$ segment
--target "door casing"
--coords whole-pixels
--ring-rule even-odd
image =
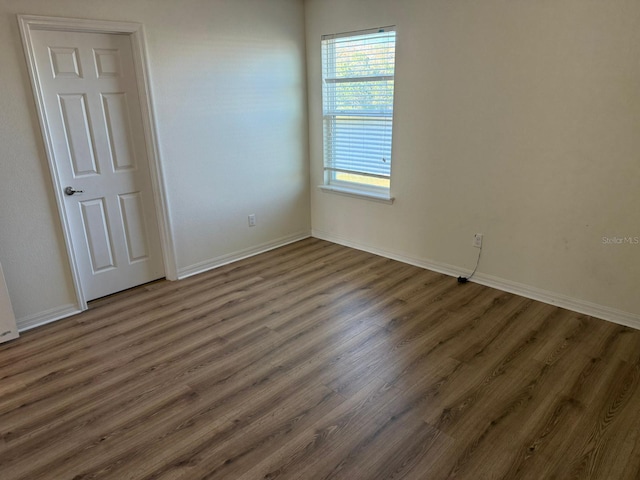
[[[58,211],[63,232],[79,311],[86,310],[87,305],[73,248],[72,234],[65,211],[63,194],[60,185],[55,159],[51,133],[47,122],[41,85],[37,73],[33,43],[31,35],[32,30],[48,30],[93,33],[125,34],[130,37],[143,123],[144,139],[147,150],[155,210],[157,217],[166,279],[177,280],[177,271],[165,183],[160,159],[147,62],[145,37],[143,25],[138,23],[24,15],[17,15],[38,115]]]

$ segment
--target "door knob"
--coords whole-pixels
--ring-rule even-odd
[[[71,196],[75,194],[76,193],[83,193],[83,190],[76,190],[72,188],[74,187],[68,186],[63,190],[66,195]]]

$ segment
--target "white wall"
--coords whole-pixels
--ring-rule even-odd
[[[603,245],[602,237],[640,237],[640,2],[624,0],[505,1],[420,0],[307,0],[305,4],[310,125],[312,224],[314,235],[450,272],[467,273],[474,267],[477,250],[470,246],[474,231],[485,234],[479,281],[640,327],[640,245]],[[391,206],[319,191],[315,186],[322,183],[322,144],[320,63],[320,35],[394,24],[398,26],[392,193],[398,200]]]
[[[310,232],[309,209],[303,3],[298,0],[182,0],[0,0],[0,202],[0,254],[16,316],[25,324],[63,314],[75,303],[69,268],[17,24],[16,13],[143,22],[146,28],[152,88],[155,104],[162,165],[164,169],[178,270],[183,275],[304,235]],[[256,213],[258,226],[247,227],[247,214]]]

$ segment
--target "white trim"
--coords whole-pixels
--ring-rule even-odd
[[[485,274],[477,273],[469,281],[510,293],[567,309],[587,315],[636,329],[640,329],[640,315],[601,305],[524,284]],[[467,271],[466,269],[443,263],[411,257],[397,252],[393,252],[357,242],[352,241],[343,237],[314,229],[311,233],[313,237],[353,248],[451,276],[456,277]]]
[[[157,127],[147,55],[145,28],[141,24],[138,34],[131,34],[131,40],[142,114],[143,126],[148,155],[152,186],[155,203],[166,277],[169,280],[177,280],[176,252],[172,234],[170,211],[166,191],[167,191],[164,172],[162,166],[159,142],[156,133]]]
[[[495,276],[484,274],[477,274],[469,281],[474,281],[477,283],[542,302],[571,310],[576,312],[640,330],[640,316],[614,308],[597,304],[524,284],[503,279]]]
[[[48,30],[114,34],[126,34],[130,36],[140,101],[149,167],[164,264],[165,275],[172,280],[177,278],[174,246],[171,231],[171,225],[156,129],[156,123],[153,108],[153,102],[147,63],[146,46],[143,27],[138,23],[24,15],[17,16],[41,130],[53,185],[54,193],[65,240],[65,244],[78,305],[81,310],[87,310],[87,302],[83,292],[73,246],[73,242],[66,215],[56,167],[52,140],[50,135],[42,91],[38,76],[31,32],[33,30]]]
[[[385,33],[395,31],[397,31],[397,27],[394,25],[389,25],[391,26],[378,27],[361,30],[358,30],[333,34],[328,34],[322,35],[321,39],[324,40],[338,39],[346,37],[362,36],[367,35],[378,33]]]
[[[272,250],[310,237],[310,232],[303,232],[291,236],[283,237],[272,242],[265,243],[256,247],[243,250],[227,255],[222,256],[184,268],[179,270],[179,279],[183,279],[218,267]],[[81,313],[83,309],[77,305],[69,304],[20,318],[16,321],[19,333],[50,323]]]
[[[318,188],[324,192],[331,193],[372,201],[389,204],[393,204],[395,198],[388,195],[379,193],[331,185],[319,185]]]
[[[121,34],[132,34],[136,33],[140,30],[141,24],[134,22],[129,22],[102,20],[83,19],[62,17],[54,17],[35,15],[17,15],[22,32],[24,27],[30,29],[68,31],[92,33]]]
[[[46,311],[17,319],[18,331],[22,333],[33,328],[41,326],[83,312],[77,305],[68,304],[63,306],[54,308]]]
[[[189,266],[178,269],[178,279],[180,280],[241,260],[302,240],[310,237],[311,233],[307,231],[284,237],[252,247],[224,255]]]

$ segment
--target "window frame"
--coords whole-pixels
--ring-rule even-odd
[[[360,195],[383,201],[390,200],[391,182],[395,93],[395,78],[397,31],[396,25],[322,36],[321,55],[322,89],[323,169],[324,175],[323,190],[354,195]],[[375,66],[364,70],[365,75],[339,76],[336,72],[336,39],[347,39],[338,41],[347,42],[352,39],[355,56],[362,52],[366,53],[366,41],[374,39],[381,34],[387,35],[387,41],[383,48],[392,48],[391,60],[382,64],[382,70],[391,69],[391,75],[388,71],[382,74],[373,71]],[[391,87],[390,101],[381,104],[381,108],[377,110],[340,110],[337,106],[341,100],[338,94],[338,84],[370,85],[374,86],[376,82],[383,82],[383,89]],[[348,128],[352,125],[361,127],[363,137],[375,133],[374,142],[382,145],[377,151],[368,146],[360,150],[350,147],[342,160],[336,152],[338,143],[332,136],[338,136],[340,116],[345,120],[341,128]],[[354,157],[353,153],[361,153],[363,157],[371,153],[382,154],[382,159],[389,162],[388,174],[375,172],[376,166],[368,159],[362,162],[360,170],[340,168],[340,163],[348,163]],[[339,178],[340,173],[370,179],[380,178],[388,181],[388,185],[379,185],[347,180]],[[368,127],[364,126],[368,120],[381,124]],[[369,106],[365,101],[362,93],[357,99]],[[361,49],[357,49],[357,42],[364,42]]]

